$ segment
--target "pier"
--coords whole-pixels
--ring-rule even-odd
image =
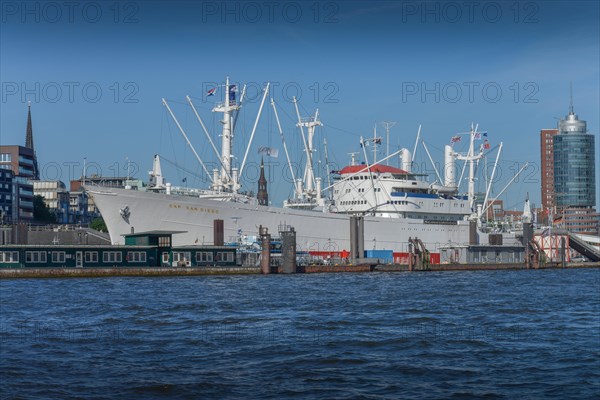
[[[260,249],[226,245],[223,236],[223,220],[214,220],[214,242],[209,245],[172,246],[172,235],[179,231],[150,231],[125,235],[125,245],[112,245],[104,246],[87,244],[54,246],[18,245],[5,245],[0,247],[0,278],[30,278],[113,277],[131,276],[139,277],[262,274],[417,272],[468,271],[575,268],[600,268],[600,262],[595,258],[594,247],[581,245],[591,255],[590,262],[572,262],[566,257],[567,243],[564,239],[554,257],[548,257],[544,250],[534,239],[532,223],[525,223],[521,244],[502,245],[501,239],[492,235],[488,237],[477,235],[475,224],[471,224],[470,244],[444,247],[436,259],[418,237],[408,237],[409,251],[405,257],[396,257],[391,250],[364,250],[364,225],[362,216],[352,216],[350,220],[349,234],[351,241],[350,251],[346,257],[342,255],[297,253],[296,232],[292,226],[281,225],[274,237],[264,226],[259,226]]]

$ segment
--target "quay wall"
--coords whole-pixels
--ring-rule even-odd
[[[0,268],[0,279],[21,278],[55,278],[128,276],[137,277],[221,275],[261,274],[261,267],[233,266],[217,266],[213,267],[139,267],[89,268],[56,268],[52,267],[32,268]],[[332,266],[316,265],[298,267],[297,273],[353,273],[376,272],[409,272],[408,265],[391,264],[389,265],[336,265]],[[501,264],[491,264],[439,264],[429,265],[428,269],[411,271],[414,272],[469,271],[502,270],[516,270],[527,269],[524,264],[511,263]],[[587,263],[568,263],[565,269],[584,268],[600,268],[600,262],[591,262]],[[563,269],[562,264],[545,264],[541,269]]]
[[[28,268],[0,269],[0,278],[54,278],[77,277],[98,277],[121,276],[183,276],[206,275],[225,275],[256,274],[260,273],[260,268],[254,267],[240,267],[178,267],[174,268],[166,267],[147,267],[125,268]]]

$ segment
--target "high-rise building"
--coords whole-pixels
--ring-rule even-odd
[[[24,222],[28,222],[33,219],[33,186],[30,180],[33,178],[33,163],[31,150],[21,146],[11,146],[0,146],[0,170],[10,171],[10,174],[3,173],[2,175],[5,182],[1,184],[6,187],[10,187],[10,193],[7,192],[1,196],[9,196],[12,198],[3,200],[4,216],[4,222],[11,223]]]
[[[10,217],[8,214],[4,215],[4,221],[13,223],[22,222],[27,222],[33,219],[33,186],[31,180],[39,180],[39,172],[33,142],[33,134],[31,118],[31,106],[29,103],[28,110],[26,133],[26,146],[10,145],[0,146],[0,169],[11,170],[12,172],[10,178],[11,182]],[[5,200],[3,207],[7,209],[2,212],[7,212],[9,200]],[[8,180],[2,185],[8,185],[9,176],[3,173],[4,179]]]
[[[556,214],[561,220],[561,224],[567,229],[576,233],[589,234],[598,234],[599,215],[595,209],[596,200],[595,191],[596,186],[595,169],[595,137],[587,132],[587,126],[586,121],[580,120],[573,110],[573,105],[571,100],[570,110],[566,117],[558,122],[558,133],[552,136],[554,181],[554,204],[556,208]]]
[[[554,207],[555,203],[554,188],[554,160],[553,137],[558,133],[558,129],[542,129],[540,133],[541,163],[540,161],[541,183],[541,202],[543,210],[546,212]]]
[[[14,197],[14,172],[10,169],[0,168],[0,225],[11,223],[13,218]]]

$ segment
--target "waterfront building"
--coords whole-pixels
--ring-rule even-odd
[[[88,223],[97,215],[91,214],[88,210],[88,198],[84,191],[71,191],[69,194],[69,211],[70,223]]]
[[[56,217],[56,222],[60,224],[65,224],[71,222],[69,216],[70,203],[69,194],[64,183],[56,180],[39,180],[37,181],[33,181],[34,196],[42,196],[46,205]]]
[[[570,110],[566,117],[558,122],[558,133],[552,136],[554,185],[554,195],[555,215],[560,218],[560,222],[563,227],[575,233],[598,235],[600,215],[595,210],[596,200],[595,192],[596,188],[595,161],[595,137],[587,131],[586,121],[580,120],[573,110],[573,105],[571,100]]]
[[[13,218],[14,192],[14,174],[12,170],[0,168],[0,225],[11,223]]]
[[[11,174],[3,174],[3,185],[6,190],[10,185],[10,199],[4,201],[4,207],[8,207],[10,203],[11,212],[10,216],[5,217],[6,223],[29,222],[33,219],[33,186],[31,182],[35,174],[34,163],[35,153],[30,149],[22,146],[12,145],[7,146],[0,146],[0,169],[11,171]],[[5,192],[4,196],[8,195]]]
[[[554,144],[553,137],[558,134],[558,129],[542,129],[540,132],[540,154],[541,192],[541,199],[542,211],[549,211],[555,206],[554,175]]]
[[[28,109],[25,146],[13,145],[0,145],[0,170],[2,170],[2,174],[0,174],[0,191],[2,191],[0,203],[2,222],[7,223],[29,222],[33,220],[33,185],[31,181],[39,179],[39,172],[33,140],[33,133],[31,115],[31,105],[29,102]],[[7,169],[13,173],[6,173]]]

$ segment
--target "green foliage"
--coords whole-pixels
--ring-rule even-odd
[[[90,228],[94,229],[98,231],[105,232],[105,233],[108,232],[104,219],[100,217],[101,218],[96,218],[90,222]]]
[[[34,220],[45,223],[56,223],[56,216],[53,214],[45,203],[43,197],[39,195],[35,195],[33,200],[34,216]]]

